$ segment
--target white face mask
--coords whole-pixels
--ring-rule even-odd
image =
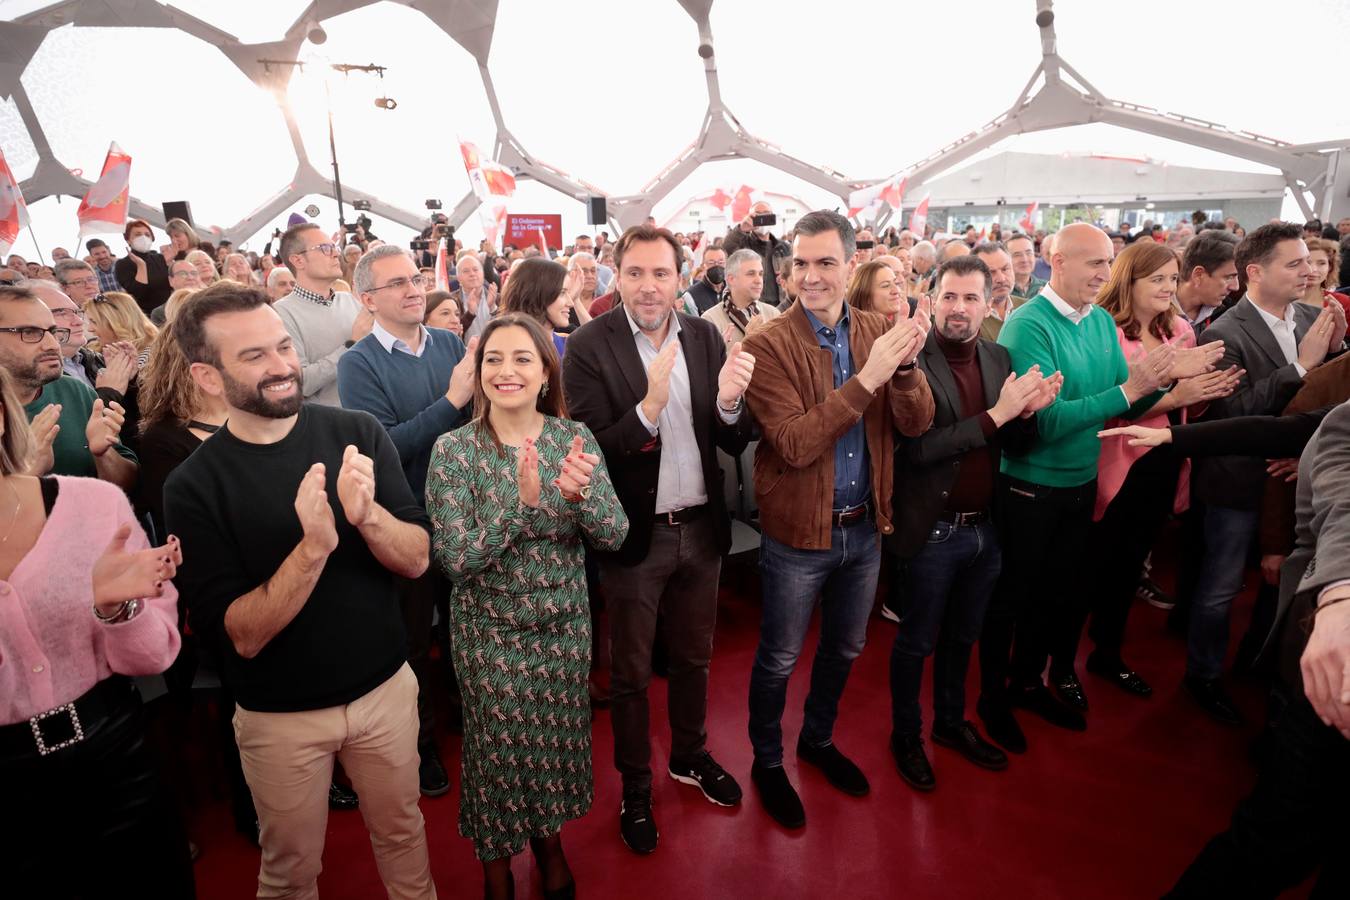
[[[132,239],[131,244],[132,249],[140,253],[148,253],[152,248],[153,245],[151,237],[141,234]]]
[[[756,235],[762,238],[768,236],[770,229],[767,227],[757,227],[753,229]]]

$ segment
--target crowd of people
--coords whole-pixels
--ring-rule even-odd
[[[298,216],[258,254],[203,242],[186,221],[169,220],[161,247],[147,221],[127,222],[123,257],[95,238],[81,260],[55,247],[52,268],[10,255],[0,273],[0,588],[0,768],[20,830],[7,880],[17,896],[194,896],[192,853],[173,786],[148,739],[135,677],[162,674],[173,698],[205,671],[219,678],[219,735],[237,828],[261,847],[257,897],[316,897],[329,809],[360,808],[390,897],[435,897],[421,800],[453,789],[436,739],[436,694],[448,691],[462,736],[458,826],[482,862],[485,897],[514,897],[511,858],[530,848],[547,898],[576,895],[561,832],[593,805],[592,708],[611,708],[620,839],[638,855],[658,850],[648,686],[659,668],[668,678],[669,776],[721,807],[742,803],[742,785],[713,755],[736,736],[707,733],[721,569],[737,515],[760,533],[759,641],[746,691],[755,796],[783,829],[804,829],[808,813],[784,765],[787,691],[817,609],[822,622],[794,756],[848,796],[867,795],[871,777],[845,751],[862,740],[888,740],[898,777],[919,792],[938,787],[928,741],[990,771],[1031,750],[1019,716],[1083,732],[1096,686],[1147,699],[1155,677],[1130,665],[1126,623],[1137,600],[1164,607],[1187,642],[1184,688],[1199,713],[1233,726],[1244,720],[1224,685],[1235,603],[1255,556],[1263,584],[1236,663],[1269,679],[1272,702],[1257,788],[1178,880],[1169,897],[1272,896],[1322,866],[1319,890],[1345,889],[1345,773],[1350,727],[1350,590],[1347,327],[1350,221],[1241,227],[1235,220],[1109,228],[1078,221],[1051,233],[873,231],[830,211],[808,212],[783,233],[766,202],[723,235],[676,234],[649,221],[619,236],[582,235],[556,260],[537,247],[462,249],[437,219],[412,251],[375,239],[368,222],[337,236]],[[898,623],[890,649],[891,724],[838,723],[841,699],[875,613]],[[1171,594],[1150,578],[1150,555],[1172,520],[1180,520],[1181,568]],[[453,252],[451,284],[436,285],[436,241]],[[932,718],[926,729],[920,699],[927,657],[932,657]],[[734,509],[724,485],[728,469],[753,502]],[[967,712],[967,674],[978,651],[978,702]],[[436,655],[453,671],[453,684],[437,684]]]

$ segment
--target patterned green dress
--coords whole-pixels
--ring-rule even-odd
[[[530,838],[556,834],[564,822],[585,815],[593,800],[588,682],[591,633],[581,534],[599,549],[618,549],[629,527],[602,460],[593,472],[588,499],[570,504],[552,485],[575,434],[583,435],[586,452],[600,454],[591,432],[581,423],[548,417],[536,445],[540,456],[541,503],[537,510],[520,503],[517,485],[517,449],[505,445],[500,451],[486,431],[473,424],[441,436],[434,449],[427,478],[427,508],[434,525],[433,559],[454,582],[449,605],[455,668],[464,703],[460,832],[473,841],[479,859],[490,860],[519,853]]]

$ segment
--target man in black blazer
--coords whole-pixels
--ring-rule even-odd
[[[1251,415],[1279,415],[1302,385],[1304,375],[1342,347],[1346,329],[1344,311],[1334,301],[1319,311],[1298,301],[1313,275],[1299,225],[1275,222],[1253,230],[1240,242],[1235,253],[1238,270],[1247,279],[1247,295],[1201,334],[1200,344],[1223,340],[1224,353],[1220,368],[1239,367],[1247,372],[1238,390],[1228,397],[1211,402],[1201,421]],[[1232,601],[1241,590],[1248,552],[1256,533],[1267,462],[1256,456],[1224,456],[1197,460],[1192,481],[1192,497],[1203,504],[1204,550],[1200,560],[1190,617],[1185,689],[1209,715],[1227,724],[1237,724],[1241,719],[1220,681],[1226,653]]]
[[[1015,378],[1007,349],[980,337],[981,325],[990,308],[993,278],[984,260],[972,255],[948,259],[937,272],[933,327],[917,360],[932,388],[936,414],[931,429],[917,438],[901,439],[896,446],[895,531],[890,548],[901,563],[895,576],[904,579],[899,628],[891,653],[892,725],[891,749],[902,777],[919,791],[933,790],[936,781],[923,747],[919,699],[924,661],[936,648],[933,742],[953,748],[975,764],[992,770],[1007,767],[1006,755],[983,739],[964,714],[965,678],[972,646],[980,635],[988,603],[1001,568],[999,542],[991,516],[995,482],[1002,451],[1017,453],[1028,448],[1037,435],[1034,413],[1053,402],[1063,377],[1056,373],[1046,380],[1036,367]]]
[[[621,550],[600,557],[601,581],[610,609],[612,652],[611,692],[616,766],[624,779],[620,824],[624,842],[637,853],[652,853],[659,838],[652,814],[647,691],[658,612],[662,615],[669,662],[669,713],[672,738],[669,775],[678,781],[698,786],[710,801],[728,807],[739,803],[742,789],[706,750],[706,705],[721,558],[730,546],[730,524],[722,493],[716,449],[735,457],[745,448],[754,427],[742,401],[755,361],[737,342],[728,350],[712,323],[676,312],[681,250],[670,231],[644,225],[628,230],[615,247],[620,305],[583,326],[569,338],[562,368],[570,413],[594,432],[631,527]]]

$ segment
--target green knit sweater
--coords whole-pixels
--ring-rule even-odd
[[[1057,400],[1037,415],[1039,438],[1027,454],[1015,457],[1004,453],[1001,466],[1002,473],[1032,483],[1057,487],[1075,487],[1095,479],[1101,443],[1096,434],[1108,419],[1119,416],[1134,417],[1151,407],[1162,394],[1151,394],[1131,406],[1119,386],[1128,379],[1128,363],[1119,344],[1116,326],[1110,314],[1096,305],[1077,326],[1056,309],[1042,293],[1024,305],[1004,325],[997,341],[1008,349],[1015,372],[1021,374],[1037,363],[1046,377],[1059,370],[1065,379]]]

